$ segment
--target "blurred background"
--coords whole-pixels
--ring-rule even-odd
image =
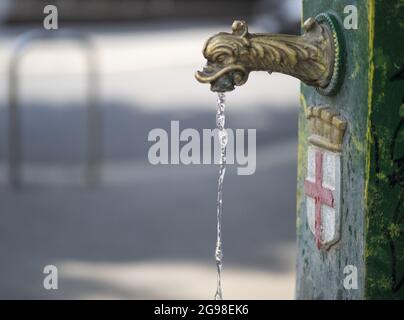
[[[201,51],[204,41],[218,31],[230,31],[233,19],[246,19],[252,32],[300,33],[300,0],[117,0],[0,0],[0,290],[0,299],[212,299],[215,291],[216,281],[215,265],[217,165],[151,165],[146,155],[152,143],[146,140],[151,129],[158,128],[169,130],[171,121],[180,120],[180,128],[211,129],[215,127],[216,97],[207,86],[197,83],[192,74],[205,64]],[[257,169],[253,176],[238,176],[234,166],[229,166],[224,182],[223,248],[224,252],[223,291],[224,299],[293,299],[295,263],[295,193],[299,80],[278,74],[254,73],[246,84],[227,95],[226,127],[234,129],[257,129]],[[26,31],[43,28],[43,8],[48,4],[56,4],[59,14],[59,31],[71,29],[90,38],[95,48],[91,60],[96,71],[95,100],[102,129],[94,134],[101,147],[100,183],[96,186],[88,187],[85,172],[88,151],[86,98],[88,86],[86,51],[75,41],[55,37],[47,41],[28,41],[24,51],[15,51],[15,43]],[[16,190],[9,184],[9,94],[13,87],[9,77],[10,64],[17,54],[22,54],[17,71],[22,159],[21,186]],[[59,290],[45,290],[43,269],[47,265],[58,266]]]

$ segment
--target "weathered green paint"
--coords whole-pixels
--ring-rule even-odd
[[[345,6],[351,4],[358,8],[358,30],[344,30],[347,52],[346,74],[341,88],[337,95],[330,97],[319,95],[314,88],[302,85],[302,106],[299,118],[299,156],[297,206],[297,232],[298,240],[297,285],[296,297],[306,299],[327,299],[404,298],[404,286],[399,283],[404,276],[404,105],[404,71],[399,76],[398,71],[404,70],[404,0],[365,0],[349,1],[345,0],[323,1],[303,0],[303,20],[322,12],[332,11],[343,20]],[[327,105],[338,111],[348,122],[342,157],[342,219],[341,240],[328,251],[319,251],[308,227],[303,186],[307,165],[306,153],[309,130],[305,117],[305,108],[313,105]],[[358,290],[346,290],[343,285],[345,265],[355,265],[358,270]]]
[[[400,107],[404,101],[404,0],[400,1],[376,1],[375,7],[374,70],[371,111],[370,116],[370,161],[369,184],[367,200],[367,213],[365,263],[366,269],[365,298],[404,298],[404,130],[404,116],[400,117]]]

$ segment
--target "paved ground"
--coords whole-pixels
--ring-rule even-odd
[[[65,41],[51,47],[36,46],[31,55],[24,60],[22,75],[24,142],[24,188],[19,192],[10,191],[6,182],[6,86],[0,87],[0,253],[0,298],[133,298],[138,299],[161,298],[211,298],[216,285],[213,252],[215,241],[215,208],[217,168],[213,166],[152,166],[147,162],[148,134],[152,128],[169,128],[171,120],[180,120],[181,128],[214,128],[215,97],[203,86],[194,81],[192,73],[204,63],[200,51],[204,39],[217,30],[227,30],[229,26],[140,28],[127,27],[114,30],[93,30],[99,53],[102,92],[100,100],[105,116],[105,157],[102,186],[89,190],[81,179],[84,150],[84,115],[81,103],[85,87],[81,76],[83,65],[79,54]],[[228,128],[257,128],[257,172],[251,176],[237,176],[234,167],[230,167],[225,177],[224,196],[224,298],[293,298],[294,289],[296,140],[297,129],[298,81],[278,75],[252,74],[248,84],[228,95]],[[0,39],[0,83],[6,83],[6,69],[11,42],[19,30],[3,30]],[[59,290],[50,292],[43,289],[43,266],[55,264],[59,270]]]

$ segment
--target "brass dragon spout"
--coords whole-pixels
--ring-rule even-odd
[[[232,33],[221,32],[208,39],[203,48],[203,55],[208,61],[202,71],[197,71],[195,76],[198,81],[211,84],[211,90],[217,92],[224,92],[233,90],[235,86],[240,86],[247,82],[250,71],[257,71],[278,72],[296,77],[308,85],[316,87],[320,93],[327,95],[335,94],[340,84],[343,64],[343,38],[337,27],[338,22],[334,16],[327,14],[321,14],[315,18],[309,18],[303,26],[305,32],[300,36],[263,33],[249,33],[247,24],[243,21],[234,21],[232,28]]]

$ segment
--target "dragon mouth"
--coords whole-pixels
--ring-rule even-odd
[[[240,85],[244,84],[247,80],[247,76],[248,74],[243,66],[237,65],[231,65],[221,68],[213,66],[209,64],[204,67],[203,71],[196,71],[195,77],[199,82],[204,83],[211,83],[211,90],[217,92],[224,92],[233,90],[235,85]]]

